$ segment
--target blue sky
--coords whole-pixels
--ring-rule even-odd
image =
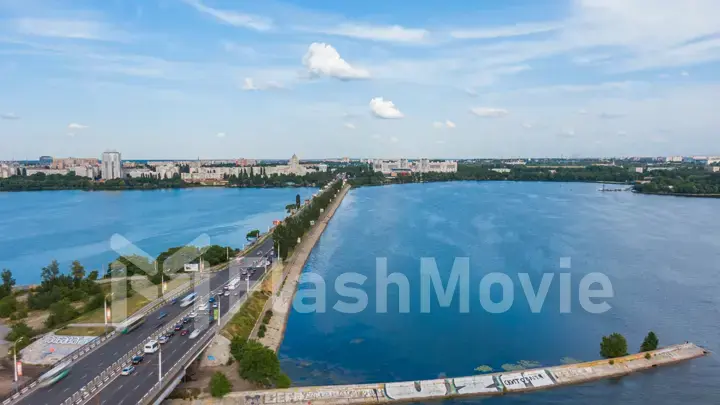
[[[285,158],[296,152],[301,158],[338,157],[458,157],[687,155],[720,154],[720,117],[714,104],[720,95],[720,2],[715,0],[465,0],[364,1],[296,0],[287,1],[195,0],[0,0],[0,159],[36,158],[46,154],[57,156],[99,156],[106,149],[119,149],[125,158]]]

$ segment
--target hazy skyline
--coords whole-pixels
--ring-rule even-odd
[[[125,159],[264,158],[287,158],[294,153],[304,159],[328,157],[456,157],[684,155],[720,154],[719,119],[712,106],[720,91],[720,2],[709,0],[606,0],[449,2],[426,0],[409,2],[302,0],[253,2],[225,0],[75,0],[0,0],[0,159],[35,159],[41,155],[94,157],[111,148],[120,151]]]

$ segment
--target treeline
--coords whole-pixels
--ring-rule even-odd
[[[240,249],[217,245],[212,245],[206,248],[200,248],[192,246],[173,247],[159,254],[153,263],[147,256],[134,255],[118,257],[115,261],[109,263],[103,278],[145,275],[153,284],[160,285],[163,275],[166,279],[169,274],[183,273],[185,264],[198,264],[201,259],[211,267],[225,262],[239,254]]]
[[[181,188],[190,186],[177,175],[169,179],[160,179],[152,177],[113,179],[101,182],[85,177],[75,175],[73,171],[66,175],[38,173],[28,176],[13,176],[8,178],[0,179],[0,191],[30,191],[53,190],[109,190],[148,189]]]
[[[238,176],[232,175],[227,177],[228,185],[236,187],[304,187],[321,186],[332,180],[334,176],[330,171],[326,172],[315,172],[300,176],[292,174],[276,174],[266,175],[266,168],[261,166],[255,171],[252,167],[249,173],[242,173]]]
[[[648,183],[634,185],[634,190],[641,193],[662,194],[709,195],[713,195],[720,196],[720,173],[710,173],[703,170],[699,170],[683,169],[685,170],[665,171],[658,171],[652,172],[652,177]]]
[[[297,239],[302,236],[309,230],[311,221],[315,221],[319,218],[321,209],[327,208],[334,194],[342,188],[342,181],[336,181],[330,185],[330,187],[316,197],[312,199],[308,205],[300,209],[298,213],[288,218],[282,223],[275,227],[273,233],[273,237],[276,251],[284,259],[288,256],[288,252],[297,245]],[[300,205],[296,198],[296,207]]]

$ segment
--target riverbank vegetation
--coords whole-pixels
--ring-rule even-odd
[[[115,180],[96,181],[87,177],[80,176],[76,176],[73,171],[65,175],[57,174],[47,175],[43,173],[38,173],[28,176],[14,176],[0,179],[0,191],[30,191],[53,190],[79,190],[96,191],[105,190],[129,190],[138,189],[143,190],[177,188],[182,188],[192,186],[182,180],[177,176],[167,179],[160,179],[152,177],[113,179]]]
[[[713,173],[705,170],[691,169],[679,169],[681,170],[653,172],[652,177],[645,182],[634,186],[634,190],[641,193],[695,196],[709,196],[720,197],[720,172]]]
[[[273,237],[276,251],[283,260],[288,257],[289,252],[297,245],[298,241],[310,228],[314,222],[320,217],[321,212],[327,208],[334,195],[342,189],[343,181],[337,181],[332,183],[323,191],[322,191],[306,205],[301,207],[297,212],[275,227],[273,233]]]

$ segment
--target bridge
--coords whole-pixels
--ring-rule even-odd
[[[184,375],[186,369],[210,343],[219,330],[218,322],[209,320],[210,307],[208,311],[198,312],[192,327],[202,332],[191,340],[190,335],[182,336],[178,332],[154,354],[145,354],[142,362],[135,366],[135,372],[128,376],[120,376],[121,369],[129,364],[134,355],[141,354],[145,343],[158,337],[171,329],[193,310],[194,305],[185,308],[167,301],[150,311],[144,324],[126,335],[114,334],[100,343],[96,341],[94,347],[83,350],[72,361],[69,374],[63,379],[47,388],[35,383],[26,387],[18,394],[4,401],[1,405],[82,405],[90,402],[94,404],[121,405],[159,403],[177,384]],[[198,294],[198,303],[206,302],[211,294],[217,294],[221,324],[229,321],[228,312],[240,306],[246,298],[246,285],[250,284],[251,291],[265,275],[266,267],[255,267],[256,271],[250,273],[249,282],[243,282],[226,297],[222,294],[223,288],[232,278],[239,277],[242,269],[252,267],[248,260],[233,260],[226,268],[213,274],[195,286],[195,290]],[[268,256],[273,246],[273,239],[269,237],[246,253],[247,258]]]

